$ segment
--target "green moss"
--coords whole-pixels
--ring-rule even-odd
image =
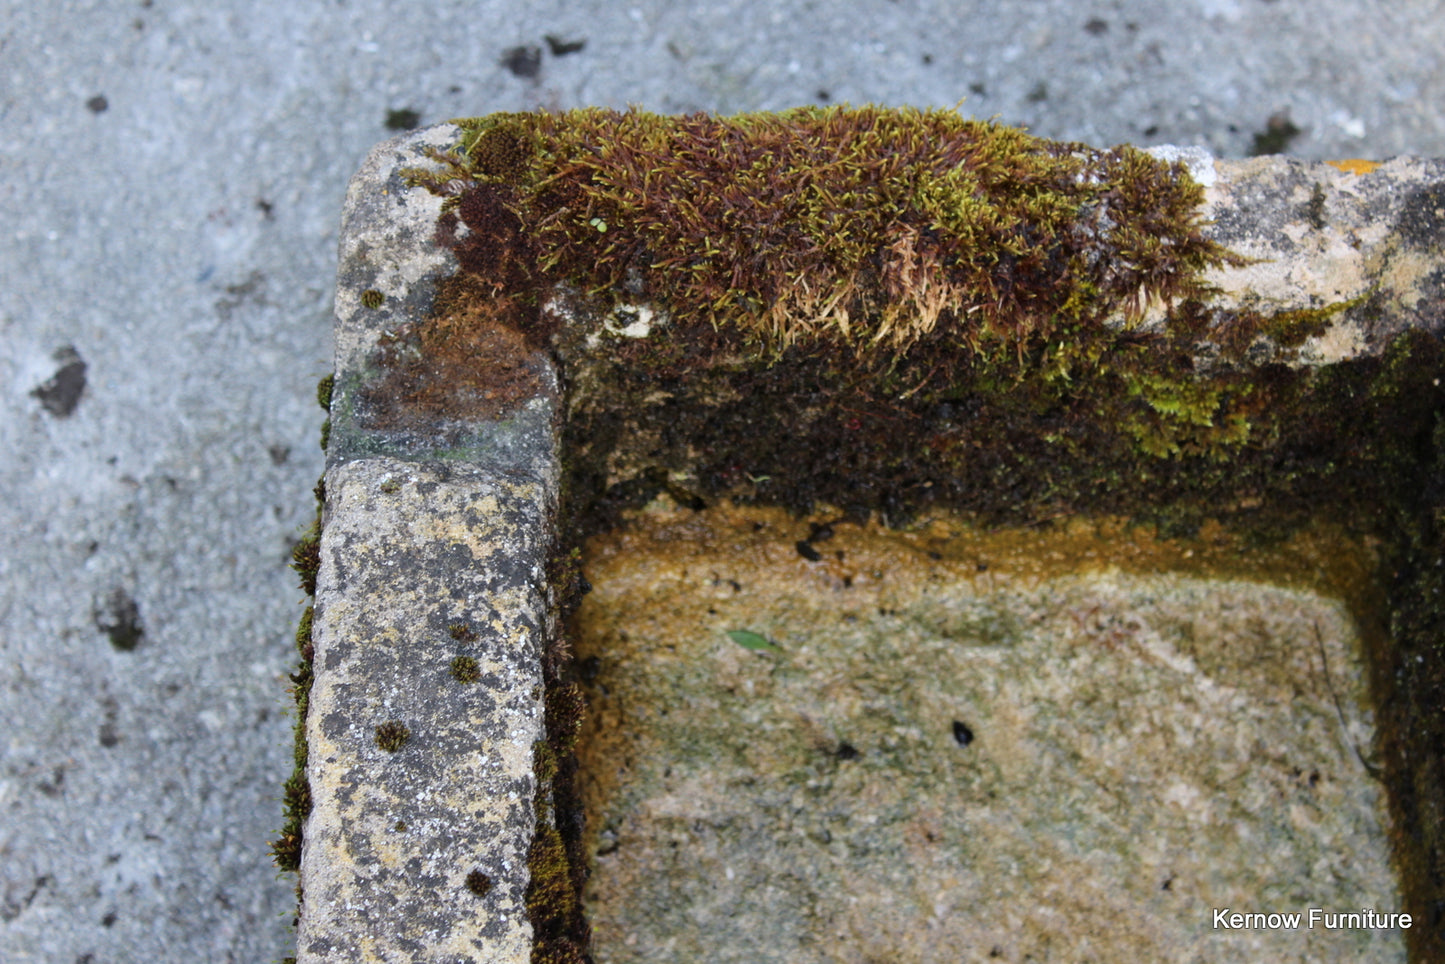
[[[450,673],[456,681],[465,684],[471,684],[480,680],[481,674],[479,666],[475,658],[468,656],[455,656],[450,663]]]
[[[312,799],[306,771],[308,751],[305,729],[310,690],[312,683],[312,629],[314,609],[308,605],[301,618],[296,635],[296,644],[300,660],[297,671],[291,675],[292,687],[291,691],[297,711],[293,725],[293,771],[283,785],[283,827],[270,845],[273,862],[283,872],[299,871],[304,824],[311,811]]]
[[[385,295],[381,292],[375,289],[366,289],[361,293],[360,300],[364,308],[371,309],[378,309],[385,303]]]
[[[411,731],[400,720],[389,720],[375,726],[375,741],[377,746],[386,752],[394,753],[400,750],[412,736]]]
[[[330,410],[334,388],[335,378],[334,374],[328,374],[318,381],[316,395],[318,404],[325,412]]]
[[[295,638],[298,653],[303,660],[310,661],[312,653],[312,644],[311,639],[314,616],[314,607],[308,605],[300,618]]]
[[[1144,454],[1160,458],[1190,454],[1205,454],[1218,459],[1228,458],[1229,450],[1246,444],[1250,434],[1250,421],[1232,402],[1229,389],[1205,380],[1169,377],[1156,373],[1135,371],[1127,374],[1125,380],[1128,397],[1141,399],[1148,406],[1147,410],[1137,407],[1127,412],[1121,424]],[[1236,390],[1248,396],[1248,386],[1237,386]]]
[[[312,525],[293,547],[291,553],[291,568],[299,575],[301,589],[309,596],[314,596],[320,563],[319,549],[321,529],[319,515]]]

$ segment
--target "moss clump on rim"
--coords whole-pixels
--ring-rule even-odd
[[[699,114],[677,117],[599,109],[495,115],[457,122],[464,130],[460,151],[431,153],[441,169],[406,171],[411,181],[449,197],[438,236],[455,249],[464,269],[500,291],[548,282],[577,282],[594,294],[618,292],[657,300],[670,311],[738,330],[750,342],[776,348],[818,340],[847,344],[860,353],[900,351],[936,331],[977,350],[1050,336],[1051,331],[1119,316],[1137,318],[1145,305],[1206,295],[1200,271],[1239,260],[1203,235],[1198,210],[1204,194],[1183,168],[1126,146],[1107,151],[1035,138],[1019,130],[969,119],[947,109],[813,108],[726,117]]]
[[[478,897],[484,897],[492,890],[494,883],[491,877],[479,869],[475,869],[466,874],[465,885],[468,890]]]

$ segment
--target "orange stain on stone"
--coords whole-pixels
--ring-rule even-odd
[[[1342,159],[1344,160],[1328,161],[1327,163],[1345,172],[1360,175],[1366,174],[1381,166],[1380,162],[1361,159]]]

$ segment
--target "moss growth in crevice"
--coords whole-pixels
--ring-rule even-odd
[[[545,739],[534,744],[535,830],[528,857],[530,877],[525,896],[527,913],[535,934],[531,959],[534,964],[591,964],[589,927],[582,906],[582,894],[589,872],[589,857],[583,846],[584,819],[575,752],[586,701],[574,678],[573,654],[566,626],[586,589],[580,570],[580,552],[555,552],[549,570],[549,585],[555,595],[559,630],[544,652],[542,663]]]
[[[303,841],[304,826],[312,807],[311,789],[307,775],[308,751],[306,725],[310,691],[313,681],[313,640],[314,600],[320,561],[320,533],[325,501],[325,481],[324,476],[314,486],[315,515],[311,527],[291,551],[291,567],[297,572],[302,590],[310,599],[299,620],[295,638],[298,660],[297,670],[289,676],[296,714],[293,726],[293,769],[283,785],[283,826],[270,845],[273,862],[281,872],[299,872]],[[327,375],[318,382],[316,398],[319,406],[329,413],[335,376]],[[296,890],[298,912],[302,895],[299,879]]]
[[[310,691],[313,680],[313,663],[314,650],[312,637],[314,605],[308,604],[299,621],[295,639],[298,658],[297,670],[289,676],[292,683],[291,692],[297,710],[293,728],[293,770],[283,785],[283,825],[276,839],[271,842],[271,855],[276,866],[283,872],[299,872],[305,822],[311,810],[312,798],[307,774],[308,746],[305,730]],[[311,527],[292,551],[292,568],[298,573],[302,590],[314,601],[319,560],[319,542],[322,512],[325,499],[323,478],[315,487],[316,515]]]

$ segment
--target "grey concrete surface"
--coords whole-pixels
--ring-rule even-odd
[[[952,104],[1051,136],[1107,143],[1200,143],[1222,157],[1241,157],[1271,124],[1297,157],[1445,156],[1445,21],[1437,1],[1247,0],[944,3],[921,0],[566,3],[170,0],[0,2],[0,653],[0,959],[16,962],[266,962],[291,954],[292,881],[275,875],[265,852],[280,819],[279,786],[289,766],[286,678],[301,594],[283,563],[311,510],[309,488],[322,469],[312,385],[329,368],[336,225],[347,180],[369,147],[401,125],[498,110],[636,103],[658,111],[739,110],[823,102]]]

